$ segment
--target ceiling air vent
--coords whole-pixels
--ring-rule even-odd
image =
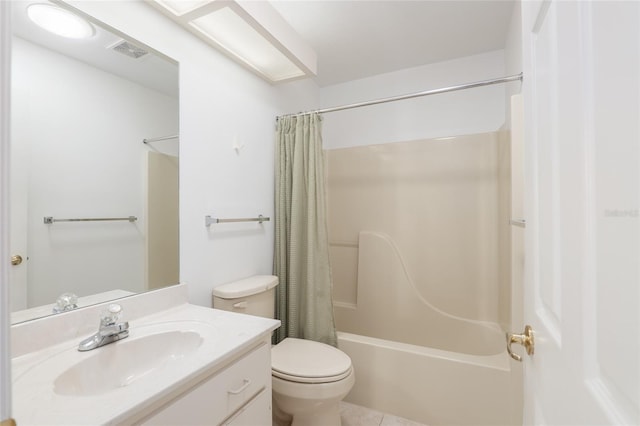
[[[132,58],[137,59],[146,55],[150,52],[133,44],[127,41],[123,40],[110,47],[111,49]]]

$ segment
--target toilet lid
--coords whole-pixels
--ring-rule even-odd
[[[326,383],[340,380],[348,376],[351,372],[351,359],[344,353],[338,349],[326,344],[313,341],[294,338],[287,338],[272,348],[271,352],[272,362],[272,375],[287,380],[302,383]]]

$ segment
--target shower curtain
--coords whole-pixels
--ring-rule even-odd
[[[324,161],[321,136],[321,118],[317,113],[279,118],[277,126],[276,144],[275,233],[274,272],[279,278],[280,283],[276,290],[276,317],[283,322],[275,335],[276,343],[287,337],[303,338],[337,345],[332,302],[332,282],[329,255],[324,176]]]

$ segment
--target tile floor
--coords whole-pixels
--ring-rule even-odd
[[[340,411],[342,423],[342,426],[424,426],[426,425],[409,420],[380,412],[356,405],[344,402],[340,402]]]

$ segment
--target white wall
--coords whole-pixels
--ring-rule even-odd
[[[506,74],[513,75],[523,72],[522,55],[522,18],[521,13],[522,7],[521,2],[517,1],[514,5],[505,45],[504,53]],[[505,103],[508,107],[511,103],[511,96],[521,92],[522,82],[511,82],[506,85],[505,98]],[[511,123],[510,119],[511,115],[511,108],[506,108],[506,116],[505,127],[509,128]]]
[[[505,122],[505,87],[501,84],[491,86],[336,112],[325,115],[323,140],[325,148],[330,149],[402,141],[483,133],[498,130]],[[328,107],[434,89],[505,76],[504,54],[502,50],[408,69],[327,87],[321,89],[321,107]]]
[[[28,164],[21,165],[30,173],[27,186],[29,207],[28,236],[28,307],[52,303],[65,291],[84,296],[119,288],[139,293],[145,289],[145,166],[147,147],[141,143],[142,138],[165,134],[175,134],[178,128],[178,103],[176,99],[16,37],[13,41],[13,141],[28,149]],[[44,215],[59,218],[118,217],[137,216],[138,222],[100,222],[43,224]]]
[[[189,285],[190,302],[210,306],[210,291],[214,286],[249,275],[272,273],[273,224],[216,225],[206,230],[203,217],[208,214],[220,217],[273,215],[273,167],[274,119],[277,115],[316,108],[320,105],[329,106],[491,78],[505,74],[503,52],[498,51],[323,88],[320,95],[313,81],[304,81],[278,86],[271,86],[180,28],[174,23],[142,2],[94,2],[72,1],[73,5],[178,61],[180,65],[180,155],[181,161],[180,182],[181,280]],[[398,103],[325,115],[325,147],[330,149],[343,146],[466,134],[497,130],[504,122],[504,87],[494,86],[456,93]],[[238,154],[233,148],[235,139],[244,146]]]
[[[317,106],[315,85],[308,81],[273,87],[247,71],[193,36],[142,2],[91,2],[73,1],[73,5],[178,61],[180,65],[180,271],[181,281],[188,283],[190,302],[211,307],[211,290],[214,286],[251,275],[272,273],[273,239],[273,223],[221,224],[206,229],[203,217],[208,214],[219,217],[273,216],[273,172],[275,117],[281,114]],[[244,147],[237,153],[233,147],[235,139]]]

